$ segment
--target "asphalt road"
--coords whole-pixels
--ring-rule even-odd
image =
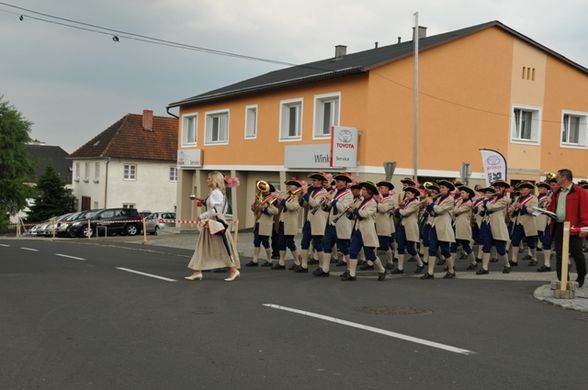
[[[242,270],[242,277],[232,284],[222,281],[226,274],[206,273],[204,281],[185,282],[190,251],[167,248],[145,250],[139,246],[108,246],[78,241],[0,240],[0,389],[333,389],[583,389],[588,387],[587,339],[588,315],[533,301],[532,292],[541,283],[486,280],[422,280],[408,277],[390,278],[381,283],[369,276],[352,283],[339,281],[337,277],[323,278],[264,268]],[[117,266],[173,280],[169,281],[120,270]],[[306,312],[299,313],[263,305],[270,304]],[[451,347],[471,352],[452,352]],[[316,318],[311,313],[329,317]],[[406,340],[407,335],[419,340]],[[335,323],[341,320],[354,324]]]

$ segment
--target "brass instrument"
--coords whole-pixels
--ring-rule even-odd
[[[349,217],[348,212],[349,214],[349,211],[357,207],[363,200],[364,199],[360,197],[356,199],[355,199],[351,205],[345,210],[341,213],[335,217],[333,218],[332,222],[336,224],[341,217],[345,216]]]
[[[320,209],[325,205],[327,197],[323,197],[325,198],[322,198],[318,205],[314,207],[310,210],[310,214],[314,215]],[[323,190],[325,190],[324,187]],[[329,193],[330,195],[330,192]]]
[[[545,174],[546,178],[545,181],[548,182],[552,180],[556,179],[557,175],[556,173],[552,172],[546,172]]]
[[[271,194],[265,197],[262,195],[270,190],[270,185],[267,181],[261,180],[257,182],[256,187],[255,200],[251,208],[254,213],[256,222],[261,216],[263,206],[267,204],[267,205],[271,206],[277,199],[275,194]]]

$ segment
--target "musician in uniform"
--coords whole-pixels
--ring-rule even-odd
[[[483,219],[480,231],[483,247],[482,268],[475,273],[481,275],[489,273],[488,266],[490,259],[490,253],[494,245],[503,262],[503,273],[510,273],[511,269],[506,252],[506,244],[509,240],[509,236],[505,220],[506,213],[509,205],[509,200],[504,194],[506,189],[510,187],[508,183],[499,180],[492,183],[492,186],[482,190],[486,193],[486,198],[482,204],[482,211]]]
[[[527,182],[522,182],[516,187],[520,192],[520,196],[513,205],[513,221],[511,243],[512,241],[511,258],[510,266],[516,266],[518,263],[519,245],[523,238],[524,238],[530,250],[532,259],[528,266],[533,266],[537,265],[536,254],[536,249],[538,237],[538,232],[536,224],[536,217],[532,214],[535,208],[538,207],[538,199],[531,192],[534,188],[534,184]]]
[[[551,267],[550,263],[552,250],[552,239],[550,231],[548,227],[550,221],[548,215],[541,213],[536,216],[536,223],[539,241],[543,250],[544,264],[536,270],[539,272],[551,272]],[[536,184],[538,192],[537,199],[538,197],[538,208],[547,209],[551,200],[551,186],[545,182],[540,182]]]
[[[312,181],[312,189],[303,196],[302,203],[308,210],[306,220],[303,226],[301,245],[301,263],[300,267],[295,268],[294,271],[300,273],[308,272],[308,266],[309,250],[311,242],[318,255],[319,261],[319,267],[324,261],[322,241],[326,227],[328,215],[321,207],[326,201],[328,193],[324,186],[331,182],[323,173],[315,173],[309,176]],[[330,259],[325,260],[330,262]]]
[[[344,255],[344,262],[348,262],[349,258],[349,247],[352,229],[353,225],[352,221],[345,217],[344,213],[348,211],[354,200],[351,190],[347,188],[347,185],[352,182],[352,178],[348,175],[344,174],[334,175],[335,185],[335,192],[329,195],[324,210],[328,212],[328,219],[325,233],[323,241],[323,246],[324,258],[323,263],[312,273],[316,276],[329,276],[329,269],[330,265],[329,258],[336,242],[338,250]]]
[[[272,264],[270,243],[269,239],[272,234],[274,219],[274,215],[278,214],[278,210],[273,203],[276,198],[272,195],[275,191],[275,187],[264,180],[256,182],[256,198],[250,209],[255,213],[256,220],[253,233],[253,240],[254,248],[252,260],[245,265],[248,267],[257,267],[262,244],[266,253],[267,259],[262,266],[271,268]]]
[[[341,275],[341,280],[346,281],[356,281],[356,271],[359,251],[363,248],[367,260],[372,261],[378,273],[378,281],[384,281],[386,272],[381,260],[377,256],[375,250],[378,247],[379,243],[375,227],[375,216],[377,212],[377,205],[373,197],[378,192],[377,188],[373,182],[361,182],[361,193],[363,200],[352,212],[352,217],[354,220],[354,225],[351,238],[350,249],[350,257],[348,267],[348,271]]]
[[[453,212],[454,220],[456,243],[452,244],[451,249],[452,255],[455,259],[458,244],[461,246],[469,261],[468,270],[476,269],[477,263],[470,244],[473,240],[472,233],[472,200],[475,196],[475,191],[466,186],[461,186],[457,188],[461,196],[456,200]]]
[[[448,271],[444,277],[447,279],[456,277],[454,267],[455,260],[451,254],[451,244],[455,242],[455,234],[452,227],[452,219],[451,215],[455,204],[454,199],[449,192],[455,189],[454,184],[446,180],[438,181],[440,192],[435,199],[428,197],[426,201],[427,205],[426,210],[433,218],[432,225],[429,234],[429,252],[428,269],[421,279],[425,280],[434,278],[435,261],[439,247],[442,254],[448,261]]]
[[[475,193],[475,196],[472,200],[472,210],[473,216],[472,233],[472,237],[474,241],[475,246],[477,247],[475,256],[476,264],[470,264],[467,268],[467,270],[477,270],[477,263],[482,261],[482,245],[480,233],[481,224],[483,219],[482,212],[483,208],[481,207],[485,197],[484,193],[482,191],[483,187],[479,185],[475,185],[474,189]]]
[[[423,255],[423,262],[428,265],[429,261],[429,248],[430,232],[433,226],[434,216],[427,209],[427,199],[436,199],[440,193],[440,189],[437,184],[430,182],[426,182],[422,185],[425,191],[425,198],[420,203],[419,225],[420,237]]]
[[[278,264],[273,266],[272,269],[280,270],[285,269],[285,260],[286,250],[290,249],[294,259],[294,264],[291,269],[293,269],[300,265],[300,254],[297,249],[294,238],[298,230],[298,223],[301,207],[299,202],[302,196],[303,187],[299,180],[291,179],[285,182],[288,190],[287,194],[279,199],[278,205],[281,210],[279,228],[279,260]]]
[[[380,244],[378,250],[387,255],[387,264],[393,264],[394,260],[394,256],[392,248],[392,244],[396,229],[392,215],[397,205],[393,197],[393,193],[391,192],[394,188],[393,184],[387,181],[381,181],[376,184],[378,188],[379,194],[377,197],[377,212],[375,221],[376,225],[376,230]]]
[[[424,269],[424,265],[416,249],[416,245],[419,241],[418,217],[420,206],[418,198],[420,194],[419,190],[413,187],[408,187],[404,189],[405,195],[404,199],[399,206],[395,210],[395,214],[399,220],[396,236],[398,247],[398,264],[397,268],[391,271],[391,274],[404,274],[405,250],[412,256],[416,258],[417,264],[416,274],[422,273]]]

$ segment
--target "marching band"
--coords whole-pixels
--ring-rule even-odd
[[[265,250],[267,259],[263,266],[270,266],[275,270],[285,270],[286,250],[290,250],[294,261],[291,270],[297,273],[309,273],[309,256],[315,250],[319,266],[311,273],[318,277],[329,277],[332,257],[336,265],[346,267],[341,276],[341,281],[356,281],[360,255],[365,256],[366,262],[362,269],[375,268],[378,282],[386,278],[386,266],[391,268],[390,274],[404,274],[407,257],[416,261],[415,274],[422,274],[422,280],[434,279],[436,265],[446,265],[445,279],[456,278],[456,259],[461,258],[467,261],[466,271],[474,271],[478,275],[488,274],[492,250],[499,254],[504,273],[510,273],[511,267],[517,266],[522,241],[526,244],[530,253],[527,257],[529,266],[538,266],[537,251],[543,251],[543,263],[536,272],[551,272],[552,241],[547,215],[535,211],[548,208],[554,191],[558,188],[553,174],[548,174],[545,183],[520,182],[512,191],[510,184],[498,179],[486,188],[476,186],[473,190],[457,181],[440,180],[435,183],[426,181],[421,187],[411,178],[402,179],[402,193],[395,200],[394,185],[388,181],[381,181],[375,184],[369,181],[358,182],[349,174],[312,173],[309,187],[304,180],[294,178],[284,181],[288,192],[282,193],[263,180],[257,182],[255,200],[251,207],[255,219],[253,259],[245,266],[257,266],[262,245]],[[276,265],[272,263],[269,239],[273,230],[274,216],[279,222],[279,259]],[[305,216],[299,250],[295,242],[301,212]],[[579,183],[584,189],[588,184]]]

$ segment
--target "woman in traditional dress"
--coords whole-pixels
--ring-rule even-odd
[[[216,228],[220,223],[226,226],[228,225],[225,219],[225,213],[228,209],[228,205],[226,200],[224,176],[219,172],[210,172],[207,178],[207,185],[210,190],[209,196],[204,201],[206,209],[199,217],[199,226],[202,228],[198,237],[195,251],[187,267],[195,271],[189,276],[184,278],[188,280],[202,280],[203,276],[202,271],[206,270],[222,268],[228,268],[229,272],[228,276],[224,281],[232,281],[241,275],[239,271],[240,266],[239,257],[231,234],[228,229],[215,233]]]

